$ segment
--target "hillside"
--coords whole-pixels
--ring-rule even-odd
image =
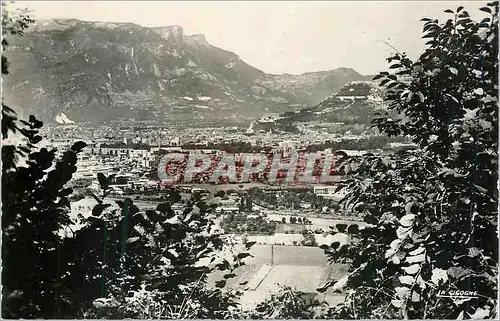
[[[33,113],[45,120],[53,120],[61,111],[74,121],[92,121],[122,118],[148,120],[204,118],[209,119],[251,119],[270,112],[284,112],[314,105],[348,82],[367,78],[353,70],[345,68],[300,75],[273,75],[267,74],[247,64],[234,53],[210,45],[203,35],[185,35],[181,26],[147,28],[131,23],[110,23],[81,21],[72,19],[40,21],[23,37],[10,39],[8,57],[11,63],[11,74],[4,79],[5,97],[7,103],[23,108],[23,114]]]
[[[269,85],[277,88],[286,92],[292,92],[297,96],[304,97],[310,103],[315,104],[332,94],[336,90],[353,81],[367,80],[371,80],[373,76],[363,76],[354,70],[349,68],[338,68],[334,70],[306,73],[299,75],[291,75],[287,74],[283,75],[275,75]]]
[[[257,120],[252,123],[247,132],[250,134],[260,130],[277,132],[295,132],[300,131],[298,127],[300,123],[334,123],[347,125],[354,124],[364,126],[369,126],[377,113],[386,112],[382,97],[384,95],[376,82],[370,81],[353,81],[341,87],[336,91],[313,106],[304,108],[294,111],[287,111],[276,117],[264,117]]]

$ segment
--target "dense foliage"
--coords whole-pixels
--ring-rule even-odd
[[[236,253],[228,260],[220,254],[225,244],[220,234],[215,232],[213,211],[218,203],[216,199],[203,199],[198,195],[192,196],[181,214],[175,214],[170,205],[180,201],[180,195],[175,191],[171,191],[167,201],[158,205],[156,210],[139,211],[129,199],[118,203],[119,209],[113,208],[97,197],[99,203],[94,209],[93,216],[86,220],[85,227],[76,232],[72,243],[84,245],[72,250],[76,257],[81,258],[77,264],[73,265],[73,286],[78,289],[77,293],[87,295],[80,304],[93,303],[88,316],[95,317],[132,318],[179,318],[183,317],[200,318],[222,318],[227,317],[231,307],[236,307],[235,294],[220,292],[227,279],[235,275],[229,272],[244,264],[243,259],[249,255],[243,252]],[[216,289],[208,289],[206,285],[208,275],[216,270],[228,271]],[[81,282],[78,271],[86,271],[95,278]],[[147,313],[142,309],[137,308],[139,304],[148,304],[151,311]],[[107,190],[106,182],[108,178],[101,177],[100,181],[103,188]]]
[[[87,144],[78,141],[68,150],[58,155],[58,151],[36,147],[42,138],[38,133],[43,124],[31,115],[29,121],[18,120],[15,111],[3,105],[2,112],[2,286],[2,317],[7,318],[80,318],[85,317],[184,318],[230,318],[238,294],[230,291],[222,292],[227,280],[235,276],[233,272],[249,254],[244,250],[221,256],[226,245],[220,234],[214,231],[213,213],[218,198],[204,199],[199,195],[193,195],[180,215],[174,212],[170,205],[180,201],[180,194],[172,190],[166,196],[166,202],[159,204],[156,209],[140,212],[130,199],[113,204],[105,203],[105,197],[111,192],[110,185],[114,178],[97,175],[103,194],[99,196],[93,195],[97,203],[92,212],[92,216],[74,221],[70,218],[72,190],[66,186],[76,171],[77,155]],[[8,44],[5,37],[9,34],[21,35],[32,21],[27,15],[9,16],[6,12],[2,18],[3,34],[2,44],[4,50]],[[214,290],[207,287],[207,276],[215,270],[226,271]],[[2,74],[7,74],[8,60],[2,55]],[[252,243],[247,243],[244,248],[249,249]]]
[[[304,204],[310,204],[313,209],[320,210],[325,206],[331,209],[338,209],[336,202],[334,201],[315,194],[312,190],[300,189],[295,189],[291,188],[283,191],[268,191],[258,188],[253,188],[248,190],[248,194],[251,196],[255,203],[264,207],[275,208],[283,206],[284,208],[291,209],[293,208],[298,209]]]
[[[473,22],[462,6],[455,11],[449,10],[450,18],[445,23],[425,18],[423,38],[428,39],[427,48],[417,61],[412,61],[403,53],[397,53],[388,59],[392,72],[383,72],[376,76],[387,91],[385,100],[390,110],[399,112],[398,120],[383,115],[373,122],[383,133],[408,137],[419,146],[418,150],[383,156],[370,155],[345,159],[339,169],[349,176],[346,187],[350,192],[342,204],[363,214],[368,225],[365,229],[352,226],[347,230],[353,241],[340,247],[337,242],[324,249],[332,261],[342,260],[350,264],[350,275],[325,287],[336,284],[338,289],[345,288],[347,295],[345,303],[332,311],[332,316],[344,318],[476,318],[497,317],[498,236],[497,232],[498,204],[498,84],[498,2],[480,9],[488,15],[481,22]],[[477,298],[439,297],[451,290],[477,291]]]
[[[300,243],[304,246],[317,246],[317,243],[315,237],[314,232],[309,230],[305,230],[302,232],[303,238],[302,242]]]

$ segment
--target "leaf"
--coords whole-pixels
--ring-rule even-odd
[[[406,259],[408,263],[416,263],[423,262],[425,259],[425,255],[423,252],[422,254],[414,256],[408,256]]]
[[[150,221],[155,223],[160,221],[161,217],[157,212],[158,211],[150,210],[146,210],[145,214]]]
[[[473,184],[474,186],[478,191],[479,192],[483,194],[487,194],[488,190],[484,188],[481,186],[474,184]]]
[[[400,276],[399,279],[399,281],[403,284],[411,285],[415,282],[415,278],[412,276]]]
[[[470,249],[469,247],[469,251],[468,256],[471,257],[475,257],[479,255],[480,253],[479,249],[475,247],[471,247]]]
[[[177,214],[171,218],[167,219],[163,222],[164,224],[175,225],[181,225],[182,223],[182,222]]]
[[[462,11],[464,7],[463,6],[459,6],[457,9],[456,13],[457,11],[457,13],[461,11],[461,9]]]
[[[372,215],[368,214],[369,215],[365,215],[363,219],[365,223],[371,224],[373,225],[377,225],[378,223],[378,221],[376,217]]]
[[[384,86],[385,85],[391,81],[390,79],[385,79],[380,82],[380,86]]]
[[[95,308],[102,308],[106,306],[107,304],[107,299],[105,298],[98,298],[94,300],[93,303],[92,303]]]
[[[474,90],[474,94],[481,96],[484,95],[484,91],[483,88],[477,88]]]
[[[108,186],[107,185],[107,180],[104,174],[100,173],[97,174],[98,181],[102,189],[106,190]]]
[[[71,209],[71,205],[70,202],[67,197],[62,197],[59,202],[59,205],[63,207],[65,207],[69,209]]]
[[[458,75],[458,70],[456,68],[452,67],[449,68],[449,69],[452,74],[457,75]]]
[[[330,245],[332,249],[336,249],[340,246],[340,242],[336,241],[337,242],[334,242]]]
[[[335,291],[341,291],[346,285],[349,279],[349,275],[347,275],[343,277],[334,284],[332,288],[334,292]]]
[[[172,211],[170,202],[166,202],[158,204],[156,210],[162,213],[168,213]]]
[[[87,144],[86,143],[82,141],[77,141],[79,142],[74,143],[71,148],[71,150],[72,150],[76,153],[80,152],[81,150],[87,146]]]
[[[239,253],[238,255],[237,253],[237,258],[240,259],[241,259],[251,256],[251,254],[247,253]]]
[[[327,291],[329,287],[331,287],[336,281],[333,280],[326,283],[326,284],[321,287],[316,289],[316,291],[321,292],[319,293],[323,293]]]
[[[359,226],[357,224],[353,224],[348,227],[347,232],[350,234],[358,234],[360,230],[359,231]]]
[[[397,251],[397,249],[388,249],[385,254],[385,257],[386,259],[393,256]]]
[[[403,301],[401,300],[392,299],[391,302],[391,303],[394,307],[398,308],[398,309],[402,307]]]
[[[236,276],[236,274],[232,273],[228,273],[230,274],[226,274],[223,276],[225,280],[226,279],[232,278]]]
[[[335,226],[339,232],[344,233],[346,232],[346,229],[348,225],[346,224],[336,224]]]
[[[447,13],[455,13],[450,9],[448,9],[443,12]]]
[[[483,7],[478,10],[480,10],[484,12],[491,13],[491,9],[488,7]]]
[[[413,214],[409,214],[405,215],[399,220],[400,224],[404,227],[409,227],[413,226],[415,219],[415,215]]]
[[[393,264],[398,265],[401,263],[401,256],[399,255],[403,254],[401,252],[397,252],[396,255],[393,255],[390,260]]]
[[[414,204],[414,202],[408,202],[405,206],[405,212],[408,213],[412,213],[412,211],[411,211]]]
[[[407,237],[411,236],[412,230],[412,228],[407,227],[403,227],[401,226],[397,228],[396,233],[398,238],[402,240],[406,239]]]
[[[245,245],[246,249],[250,249],[252,246],[256,244],[256,241],[251,241],[253,242],[246,242]]]
[[[415,274],[419,271],[420,267],[420,265],[416,264],[414,264],[407,267],[402,267],[402,268],[406,273],[411,275]]]
[[[410,289],[407,287],[396,287],[395,290],[397,297],[401,299],[405,299],[409,294],[410,293]]]
[[[248,284],[248,281],[242,281],[244,282],[240,282],[239,285],[245,286],[244,285]]]
[[[425,248],[421,246],[416,249],[408,253],[410,255],[417,255],[423,253],[425,249]]]
[[[488,318],[490,314],[490,310],[479,307],[480,308],[477,308],[473,315],[472,313],[470,316],[471,319],[483,319]]]
[[[401,240],[397,239],[393,240],[390,244],[390,248],[393,249],[399,249],[399,247],[402,242]]]
[[[92,211],[92,215],[98,217],[96,216],[100,216],[104,210],[110,206],[112,205],[110,204],[98,204],[96,205],[95,205]]]
[[[168,252],[169,253],[176,258],[179,256],[179,255],[175,249],[169,249]]]
[[[228,269],[229,267],[229,262],[226,260],[224,260],[223,263],[217,264],[216,266],[219,270],[223,271]]]

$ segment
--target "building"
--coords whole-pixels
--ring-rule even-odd
[[[337,191],[338,185],[329,185],[325,186],[314,186],[314,194],[321,197],[338,201],[339,200],[343,198],[347,195],[347,191],[344,189]]]

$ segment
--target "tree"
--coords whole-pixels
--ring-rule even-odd
[[[284,225],[286,222],[286,218],[284,217],[282,217],[281,221]]]
[[[295,224],[297,222],[297,218],[293,216],[290,217],[290,222],[291,224]]]
[[[338,242],[324,248],[331,260],[343,260],[349,263],[351,273],[344,279],[327,284],[321,291],[334,284],[338,289],[345,288],[350,289],[345,303],[332,310],[332,318],[483,318],[496,316],[497,292],[498,241],[496,230],[498,195],[496,184],[498,177],[498,106],[498,1],[480,9],[489,15],[480,22],[473,22],[462,6],[455,11],[446,10],[452,17],[443,23],[432,19],[424,19],[424,38],[428,39],[427,48],[417,61],[413,62],[403,53],[397,53],[388,59],[394,73],[383,72],[376,76],[386,91],[385,100],[390,110],[398,112],[400,116],[397,120],[384,116],[374,119],[374,124],[385,134],[409,137],[420,148],[384,156],[371,155],[342,159],[338,170],[349,177],[345,186],[351,193],[340,203],[347,209],[363,214],[368,226],[362,229],[356,225],[336,227],[340,232],[351,234],[352,242],[339,247]],[[461,300],[438,297],[438,293],[450,289],[479,291],[478,299]]]
[[[14,110],[5,105],[2,101],[2,222],[2,315],[7,318],[43,318],[64,317],[69,306],[67,300],[67,290],[60,281],[67,272],[66,266],[58,264],[62,246],[61,230],[70,223],[68,212],[70,206],[69,199],[72,189],[65,186],[76,170],[77,155],[86,145],[82,142],[77,142],[58,159],[54,150],[40,149],[35,146],[43,139],[38,133],[43,124],[31,115],[28,121],[19,120]],[[2,18],[2,46],[5,51],[8,45],[7,37],[13,35],[22,35],[29,25],[34,22],[29,16],[21,13],[11,14],[4,10]],[[2,54],[2,75],[8,75],[8,62],[6,57]],[[6,140],[13,137],[21,138],[22,143],[15,145]]]
[[[220,291],[234,275],[234,269],[244,264],[243,259],[250,255],[246,251],[253,243],[247,243],[228,260],[217,254],[224,247],[229,247],[213,229],[214,225],[211,215],[217,204],[201,201],[201,195],[194,196],[188,201],[182,214],[178,215],[171,208],[171,204],[180,201],[180,195],[174,190],[167,194],[168,200],[153,210],[140,212],[130,199],[116,203],[117,208],[104,201],[114,177],[97,176],[104,193],[99,197],[92,194],[98,203],[87,220],[80,216],[80,229],[70,229],[73,223],[68,214],[71,208],[72,189],[66,186],[76,171],[77,156],[87,144],[78,141],[58,158],[55,151],[36,147],[42,138],[38,133],[43,124],[32,116],[26,121],[17,119],[16,113],[2,103],[2,286],[2,316],[6,318],[47,318],[120,317],[147,318],[221,318],[234,317],[230,309],[236,305],[237,293]],[[33,20],[23,14],[13,18],[4,11],[2,18],[2,47],[7,48],[6,35],[21,35]],[[216,283],[216,290],[206,287],[206,275],[216,270],[225,271],[224,278]],[[9,73],[7,59],[2,55],[2,75]],[[13,144],[6,139],[16,135],[22,138],[21,143]]]
[[[300,243],[304,246],[317,246],[317,244],[314,233],[311,231],[305,230],[302,232],[303,238],[304,239]]]

